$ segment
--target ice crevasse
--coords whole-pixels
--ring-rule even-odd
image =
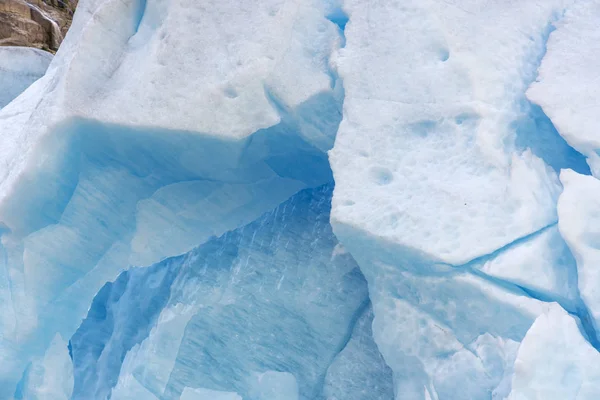
[[[567,0],[482,1],[268,0],[257,2],[225,0],[80,0],[69,34],[52,60],[17,48],[0,55],[0,399],[369,400],[598,399],[600,299],[597,293],[597,223],[599,188],[595,132],[597,43],[600,2]]]

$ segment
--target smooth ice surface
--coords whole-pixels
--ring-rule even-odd
[[[565,189],[560,197],[558,205],[559,221],[558,225],[561,233],[576,259],[579,278],[579,286],[581,297],[589,309],[596,332],[600,327],[600,294],[598,290],[598,283],[600,279],[600,272],[598,268],[600,261],[600,245],[598,233],[598,227],[600,223],[600,216],[597,212],[600,208],[600,181],[593,177],[579,174],[571,170],[564,170],[560,177]]]
[[[556,24],[556,30],[550,35],[547,52],[542,61],[537,79],[527,92],[527,97],[542,107],[544,111],[550,118],[560,133],[570,145],[586,156],[595,176],[600,177],[600,159],[598,155],[600,148],[600,140],[598,136],[597,120],[600,113],[600,102],[598,98],[600,84],[597,78],[597,72],[600,67],[600,33],[597,22],[600,11],[600,2],[596,0],[576,2],[573,6],[568,8],[560,22]]]
[[[578,328],[577,321],[558,306],[553,306],[549,311],[537,318],[521,344],[514,367],[514,375],[512,379],[512,391],[506,400],[536,400],[540,399],[549,400],[591,400],[600,398],[600,354],[584,339]]]
[[[31,85],[35,81],[44,75],[52,59],[52,54],[38,49],[21,47],[0,47],[0,110],[4,107]]]
[[[146,268],[131,270],[123,274],[112,284],[105,286],[96,298],[88,316],[71,340],[76,382],[73,399],[84,399],[90,392],[103,399],[114,385],[114,399],[127,399],[145,390],[160,399],[177,399],[188,390],[196,388],[236,393],[243,399],[275,400],[314,399],[331,392],[331,399],[357,395],[353,386],[339,386],[340,380],[353,378],[381,389],[363,392],[362,399],[380,399],[391,386],[391,377],[370,339],[367,286],[350,254],[340,251],[329,224],[329,210],[332,187],[326,186],[303,191],[251,224],[214,239],[184,255]],[[159,315],[153,311],[163,298],[168,298]],[[369,361],[363,371],[353,360]],[[140,309],[154,312],[151,318],[141,314]],[[143,307],[138,301],[150,301],[152,306]],[[357,346],[356,341],[364,342],[366,346]],[[337,372],[341,368],[349,374]]]

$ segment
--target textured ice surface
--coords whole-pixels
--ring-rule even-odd
[[[356,400],[372,398],[382,400],[386,399],[390,400],[394,398],[392,374],[391,370],[385,363],[373,339],[372,330],[373,313],[371,307],[364,309],[361,316],[356,322],[351,336],[345,347],[337,356],[328,369],[323,392],[324,398],[328,400]]]
[[[20,94],[35,81],[44,75],[52,59],[52,54],[38,49],[21,47],[0,47],[0,110]]]
[[[540,67],[538,78],[527,92],[527,97],[542,107],[544,111],[550,118],[562,136],[576,149],[586,156],[595,176],[600,178],[600,159],[598,155],[600,148],[600,140],[598,134],[597,121],[600,114],[600,103],[598,99],[600,84],[597,78],[597,71],[600,67],[600,32],[597,26],[597,20],[600,13],[600,2],[593,0],[591,1],[580,1],[568,8],[565,14],[552,33],[548,42],[548,49]]]
[[[529,400],[534,399],[557,400],[569,399],[576,400],[592,400],[600,397],[600,354],[582,336],[578,328],[576,319],[569,315],[558,306],[553,306],[548,312],[538,317],[520,346],[514,368],[514,375],[512,379],[512,391],[506,400]]]
[[[15,400],[21,399],[28,400],[66,400],[70,399],[73,391],[73,365],[68,351],[67,342],[57,334],[54,338],[47,350],[43,358],[35,359],[29,364],[20,383],[15,392]]]
[[[384,364],[371,338],[366,283],[350,254],[339,251],[329,223],[331,186],[303,191],[251,224],[214,239],[182,256],[149,267],[125,272],[114,283],[106,285],[96,297],[87,317],[71,340],[75,379],[74,399],[84,399],[93,392],[95,398],[104,398],[115,385],[114,398],[131,398],[143,389],[160,399],[178,399],[189,387],[235,393],[245,399],[278,400],[328,398],[392,399],[391,373]]]

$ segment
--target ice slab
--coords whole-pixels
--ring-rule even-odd
[[[19,95],[34,82],[44,75],[52,59],[52,54],[38,49],[21,47],[0,47],[0,110],[4,107]]]
[[[597,94],[600,89],[596,72],[600,66],[600,33],[597,28],[597,17],[600,12],[600,1],[582,1],[575,4],[567,9],[564,16],[556,26],[556,30],[550,35],[546,53],[541,64],[538,77],[528,90],[527,97],[532,101],[540,105],[569,144],[586,156],[593,173],[596,177],[600,177],[600,159],[598,155],[600,144],[597,133],[597,117],[600,113],[600,105]]]
[[[244,400],[235,393],[227,392],[223,392],[206,389],[197,389],[185,388],[180,400]]]
[[[547,312],[537,318],[519,348],[518,354],[514,367],[514,375],[512,379],[512,391],[506,400],[532,400],[536,399],[559,400],[567,399],[580,400],[590,400],[600,398],[600,354],[584,338],[578,328],[576,319],[568,314],[558,306],[554,306]]]
[[[347,1],[344,7],[351,18],[345,32],[347,42],[336,61],[345,86],[344,118],[330,157],[337,185],[332,214],[334,223],[352,226],[432,259],[460,265],[556,222],[555,206],[560,187],[555,175],[539,158],[526,151],[515,151],[516,123],[522,116],[521,103],[529,83],[535,76],[538,60],[542,56],[550,25],[562,12],[568,1],[506,3],[502,1],[469,3],[459,6],[445,1],[370,4],[358,1]]]

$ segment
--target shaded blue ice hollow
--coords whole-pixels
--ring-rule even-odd
[[[340,390],[335,379],[353,379],[336,373],[326,379],[329,367],[350,341],[357,322],[369,307],[366,283],[350,254],[333,254],[337,241],[331,230],[329,215],[332,188],[331,184],[314,189],[304,190],[250,224],[214,239],[182,256],[169,259],[148,268],[138,268],[125,272],[113,283],[107,284],[96,297],[86,319],[71,340],[76,383],[73,399],[83,399],[93,392],[97,398],[104,398],[116,383],[127,351],[147,337],[162,307],[182,303],[198,307],[198,311],[188,323],[170,380],[164,393],[155,393],[160,399],[178,399],[185,386],[237,392],[245,399],[256,399],[256,374],[267,371],[290,372],[297,380],[301,399],[320,399],[326,380],[329,390]],[[361,372],[355,378],[378,383],[379,391],[373,391],[373,399],[392,398],[391,370],[380,360],[359,370],[338,365],[346,360],[356,360],[356,355],[346,355],[336,362],[336,371]],[[371,360],[378,353],[371,339],[370,320],[359,325],[361,331],[355,332]],[[227,293],[227,305],[213,299],[216,291]],[[129,319],[136,312],[138,317]]]
[[[516,139],[515,144],[518,149],[531,149],[532,153],[540,158],[558,173],[561,169],[568,168],[572,169],[579,173],[587,175],[591,174],[589,167],[584,156],[568,145],[556,129],[552,122],[545,114],[540,106],[524,100],[521,104],[522,116],[512,124],[516,132]]]

